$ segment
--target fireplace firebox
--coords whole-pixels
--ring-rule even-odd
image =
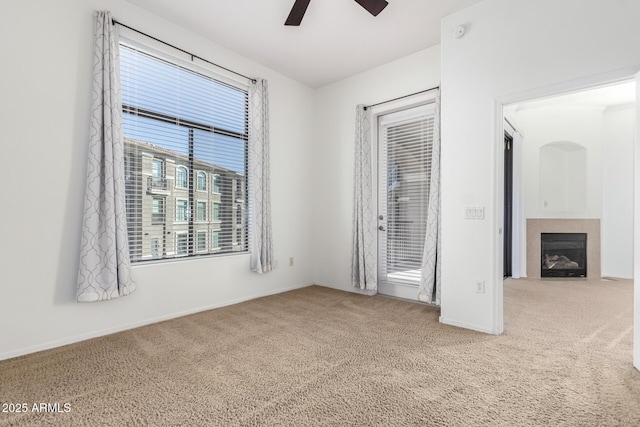
[[[541,277],[587,277],[587,237],[586,233],[541,233]]]

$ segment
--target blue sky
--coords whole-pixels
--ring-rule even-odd
[[[120,47],[122,98],[123,104],[149,110],[173,117],[223,129],[235,133],[245,133],[246,92],[226,85],[204,76],[134,50],[125,46]],[[188,155],[188,128],[148,118],[124,114],[123,121],[124,136],[154,144],[182,155]],[[202,130],[194,130],[194,156],[198,159],[243,174],[245,166],[243,140]]]

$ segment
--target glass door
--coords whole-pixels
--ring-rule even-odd
[[[434,123],[434,103],[378,116],[378,275],[378,291],[383,294],[409,299],[417,300],[418,289],[426,229]]]

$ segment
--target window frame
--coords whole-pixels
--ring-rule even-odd
[[[152,197],[151,218],[151,225],[160,225],[166,223],[166,198],[162,197],[155,196]],[[156,208],[155,202],[157,201],[161,202],[161,212],[155,212],[155,206]]]
[[[188,257],[189,255],[189,238],[188,233],[189,232],[185,231],[174,232],[175,240],[175,257]],[[187,239],[185,240],[186,246],[185,253],[183,253],[183,254],[179,252],[180,242],[180,238],[184,236]]]
[[[208,204],[206,200],[200,200],[200,199],[196,201],[196,217],[195,221],[199,223],[204,223],[208,222]],[[204,206],[204,214],[202,218],[200,216],[200,206]]]
[[[217,201],[213,201],[212,203],[211,216],[211,222],[217,223],[221,223],[222,222],[221,215],[221,203]]]
[[[176,197],[175,200],[175,206],[176,206],[174,223],[179,224],[184,224],[188,223],[189,219],[189,200],[188,198],[180,197]],[[179,207],[179,202],[186,202],[186,204],[184,210],[184,219],[179,219],[178,215],[181,210]]]
[[[153,157],[152,160],[152,166],[151,170],[152,172],[151,176],[154,178],[162,178],[166,177],[166,165],[164,160],[157,157]],[[156,175],[154,172],[159,169],[159,175]],[[154,167],[158,164],[159,164],[159,168]]]
[[[214,251],[218,251],[221,249],[220,242],[220,230],[211,230],[211,250]]]
[[[198,171],[196,175],[196,191],[202,192],[206,192],[207,190],[207,176],[206,172],[202,171]],[[204,177],[202,181],[202,187],[201,184],[200,176]]]
[[[204,253],[208,252],[208,247],[207,230],[197,230],[195,234],[195,252],[200,253]],[[204,235],[204,249],[200,250],[200,236],[201,236]]]
[[[212,194],[221,194],[221,189],[222,183],[220,182],[221,178],[219,174],[213,174],[212,177],[212,187],[211,185],[212,190]]]
[[[176,189],[188,190],[189,186],[189,170],[186,166],[182,165],[177,165],[175,169],[174,185]],[[184,173],[184,180],[177,178]],[[181,185],[183,180],[185,185]]]

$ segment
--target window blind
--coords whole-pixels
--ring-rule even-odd
[[[381,142],[380,159],[380,169],[381,177],[386,177],[386,185],[382,194],[380,210],[386,221],[385,232],[379,240],[380,250],[384,258],[380,264],[383,278],[388,282],[408,283],[417,284],[419,279],[425,239],[434,130],[434,116],[432,107],[427,106],[412,111],[390,114],[381,118],[379,129]]]
[[[248,95],[245,89],[227,84],[199,71],[186,68],[167,59],[152,55],[127,44],[121,44],[120,51],[123,116],[123,131],[125,151],[126,207],[131,258],[132,262],[243,252],[248,250],[247,150],[248,138]]]

